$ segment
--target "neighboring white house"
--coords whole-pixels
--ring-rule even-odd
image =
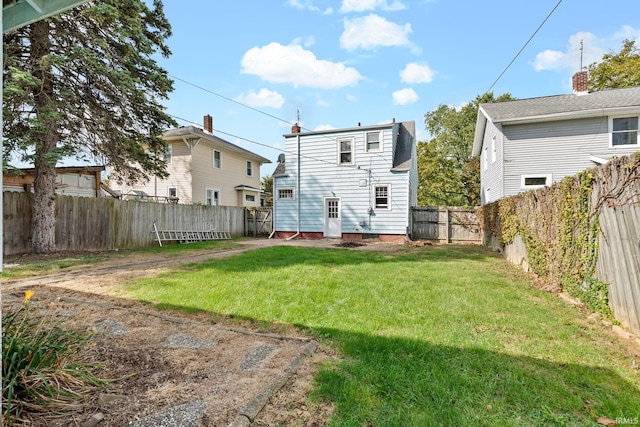
[[[285,134],[285,155],[281,155],[273,176],[274,214],[274,235],[284,238],[298,237],[305,238],[338,238],[351,239],[376,238],[384,240],[405,238],[410,232],[410,207],[417,205],[417,167],[415,133],[415,122],[394,122],[387,124],[301,133],[298,125],[293,126],[291,134]]]
[[[480,158],[481,180],[481,203],[485,204],[517,193],[551,184],[593,166],[605,163],[617,156],[630,154],[640,150],[639,126],[640,116],[640,86],[587,93],[587,72],[580,72],[573,76],[573,94],[543,97],[495,103],[481,104],[479,108],[472,155]]]
[[[129,186],[111,187],[122,192],[124,198],[148,198],[157,200],[190,204],[197,203],[208,205],[216,205],[250,207],[259,207],[262,194],[260,169],[261,165],[272,161],[214,135],[212,117],[207,114],[204,118],[204,129],[193,126],[186,126],[166,131],[163,136],[169,146],[165,158],[169,175],[166,179],[151,177],[149,181]]]

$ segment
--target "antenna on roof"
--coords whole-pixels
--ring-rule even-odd
[[[584,49],[583,44],[583,40],[581,40],[580,43],[580,71],[584,70],[583,69],[583,53]]]
[[[300,109],[297,109],[297,123],[300,123]]]

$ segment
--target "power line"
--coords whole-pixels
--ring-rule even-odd
[[[484,94],[486,95],[496,84],[502,77],[519,56],[535,36],[538,32],[551,16],[559,6],[563,0],[559,0],[555,6],[530,37],[527,41],[522,47],[511,61],[502,72],[496,79],[489,88]]]

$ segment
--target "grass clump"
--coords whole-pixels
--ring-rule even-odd
[[[4,416],[3,424],[9,426],[19,422],[25,422],[30,414],[37,413],[63,414],[81,409],[86,391],[94,387],[100,387],[103,382],[91,373],[91,365],[80,362],[80,355],[90,337],[86,332],[63,328],[61,324],[52,323],[48,316],[43,316],[28,305],[33,292],[27,290],[23,306],[2,316],[2,408]]]

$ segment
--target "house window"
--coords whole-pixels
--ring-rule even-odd
[[[611,146],[638,145],[639,121],[638,117],[626,117],[624,118],[615,118],[611,119],[611,127],[612,131],[611,136]]]
[[[353,139],[343,139],[338,141],[339,149],[339,164],[353,164]]]
[[[285,187],[283,188],[279,188],[278,191],[278,199],[283,200],[292,200],[295,198],[294,189],[293,187]]]
[[[492,138],[491,145],[491,152],[492,150],[491,157],[491,163],[494,164],[497,158],[496,143],[496,139],[495,134]]]
[[[488,149],[489,148],[485,147],[483,153],[483,169],[486,171],[488,168]]]
[[[221,169],[222,167],[222,156],[220,151],[216,150],[214,150],[213,153],[213,167],[217,169]]]
[[[374,197],[375,203],[374,207],[377,209],[389,209],[390,189],[390,185],[375,185],[374,188]]]
[[[171,164],[172,162],[172,145],[168,145],[166,150],[164,154],[164,160],[167,164]]]
[[[491,201],[491,192],[490,188],[487,188],[485,191],[485,203],[490,203]]]
[[[380,149],[380,132],[368,132],[370,133],[366,133],[366,151],[379,151]]]
[[[205,204],[211,206],[219,206],[220,204],[220,194],[219,190],[208,188],[207,187],[205,194]]]
[[[251,161],[246,161],[246,175],[249,176],[253,176],[253,166]]]
[[[178,197],[178,192],[177,187],[169,187],[168,190],[168,197],[174,199]]]
[[[546,186],[551,185],[552,181],[552,174],[543,174],[541,175],[521,175],[521,188],[528,189],[540,188]]]
[[[245,197],[245,201],[250,202],[255,202],[255,195],[246,194]]]

